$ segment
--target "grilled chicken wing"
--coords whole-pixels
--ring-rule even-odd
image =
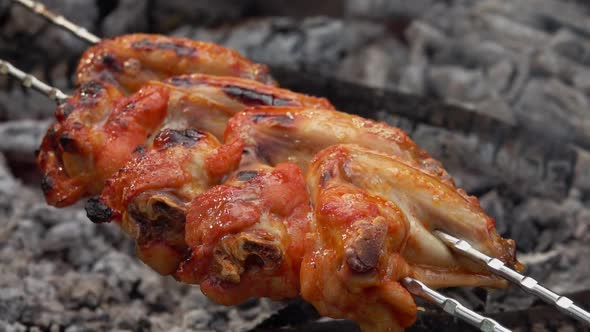
[[[365,171],[358,170],[359,178],[366,182],[357,184],[358,187],[368,189],[377,184],[383,184],[383,191],[379,194],[388,200],[396,202],[403,209],[411,223],[409,240],[403,255],[414,268],[420,280],[433,287],[444,287],[474,285],[499,287],[504,285],[504,281],[491,275],[466,259],[457,257],[431,233],[436,228],[478,244],[477,248],[488,255],[500,258],[512,266],[516,266],[514,242],[502,239],[495,231],[493,220],[483,213],[476,198],[467,195],[463,190],[456,188],[448,174],[441,165],[418,147],[401,130],[355,116],[331,110],[318,110],[299,108],[260,107],[241,112],[229,121],[225,141],[243,140],[246,153],[241,164],[264,161],[271,165],[285,161],[294,162],[307,170],[310,162],[322,149],[348,143],[358,144],[366,149]],[[391,182],[395,174],[403,174],[404,182]],[[431,191],[420,191],[422,184],[430,187]],[[395,170],[389,177],[381,175],[386,171]],[[397,163],[379,157],[383,154]],[[393,192],[397,188],[405,194]]]
[[[265,84],[275,85],[266,66],[254,63],[244,57],[237,52],[212,43],[191,40],[189,39],[150,34],[131,34],[104,40],[89,48],[81,57],[76,75],[77,83],[81,84],[96,80],[110,83],[127,92],[135,92],[150,80],[160,80],[173,76],[185,74],[197,73],[244,78],[258,81]]]
[[[309,199],[301,170],[293,163],[282,163],[273,168],[263,164],[252,165],[238,170],[222,185],[214,187],[194,199],[189,209],[186,221],[186,240],[191,250],[191,257],[182,264],[177,276],[181,281],[200,284],[201,290],[209,297],[219,303],[228,305],[240,303],[252,297],[269,297],[275,299],[293,298],[299,296],[299,283],[301,263],[305,249],[305,242],[308,231],[310,215]]]
[[[219,184],[222,176],[236,168],[240,159],[242,148],[240,141],[233,145],[221,145],[215,137],[205,132],[189,129],[180,130],[165,129],[156,136],[153,143],[147,148],[139,148],[134,153],[134,157],[108,181],[100,197],[90,199],[86,205],[88,217],[95,222],[101,223],[114,220],[136,241],[138,255],[144,262],[163,275],[170,274],[177,270],[179,263],[187,256],[187,247],[184,239],[185,233],[185,216],[190,202],[198,195],[213,185]]]
[[[505,283],[475,264],[454,254],[431,233],[438,229],[471,242],[477,249],[520,270],[512,241],[501,238],[475,198],[456,187],[443,166],[418,147],[402,130],[334,110],[326,99],[310,97],[277,88],[265,68],[217,45],[176,38],[137,34],[106,40],[86,52],[78,70],[79,90],[56,111],[57,122],[48,130],[37,159],[44,176],[42,186],[49,204],[65,207],[85,196],[101,194],[87,201],[87,214],[93,222],[116,222],[136,241],[138,257],[161,274],[170,275],[183,282],[200,284],[202,292],[221,304],[237,304],[251,297],[287,298],[301,296],[326,315],[357,320],[364,331],[401,331],[416,319],[416,304],[398,280],[410,276],[434,287],[459,286],[503,287]],[[194,74],[157,81],[172,75],[195,72],[233,77]]]
[[[412,275],[412,269],[402,255],[410,238],[412,225],[407,212],[381,192],[356,184],[352,177],[363,176],[377,180],[380,174],[368,173],[357,173],[356,162],[349,154],[358,151],[364,158],[364,152],[373,153],[374,151],[346,145],[335,145],[320,152],[311,164],[307,176],[314,216],[311,225],[310,240],[302,266],[301,281],[301,296],[315,306],[320,313],[331,317],[352,319],[359,322],[363,331],[397,331],[412,324],[416,318],[416,307],[412,297],[398,281],[402,278]],[[379,168],[390,166],[379,163]]]
[[[165,128],[205,130],[221,139],[227,120],[233,115],[249,106],[266,105],[304,106],[314,108],[332,108],[328,100],[308,96],[245,79],[194,74],[172,78],[163,82],[151,81],[136,93],[125,97],[113,86],[96,80],[83,84],[76,94],[59,107],[56,113],[57,122],[48,132],[43,141],[38,158],[38,163],[44,175],[44,190],[48,203],[57,206],[67,206],[85,196],[98,194],[102,190],[103,182],[125,164],[133,150],[140,145],[149,144],[156,133]]]

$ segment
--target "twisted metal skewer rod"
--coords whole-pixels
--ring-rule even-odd
[[[484,332],[509,332],[512,331],[506,328],[496,321],[490,318],[481,315],[466,307],[454,299],[448,297],[428,287],[423,283],[415,279],[406,277],[407,278],[402,279],[402,284],[413,294],[423,298],[435,304],[441,308],[447,313],[464,321],[478,328]]]
[[[47,9],[46,6],[41,3],[35,1],[29,0],[13,0],[14,2],[23,6],[37,14],[45,18],[55,25],[62,27],[74,34],[80,38],[92,44],[98,43],[101,39],[95,35],[91,33],[86,29],[70,21],[63,16],[55,13]]]
[[[22,85],[28,88],[31,88],[40,92],[47,96],[51,99],[56,101],[60,103],[65,100],[69,96],[57,88],[49,85],[30,74],[28,74],[17,68],[8,62],[4,60],[0,59],[0,74],[12,76],[20,81]]]
[[[540,285],[537,280],[521,274],[516,271],[511,269],[498,259],[489,256],[477,250],[466,241],[452,236],[440,231],[434,231],[435,235],[447,245],[454,250],[472,259],[482,263],[493,273],[502,277],[520,286],[524,291],[532,294],[551,304],[561,311],[576,319],[584,322],[590,326],[590,313],[578,306],[569,298],[560,295]]]

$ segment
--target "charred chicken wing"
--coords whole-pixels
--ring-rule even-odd
[[[56,110],[57,121],[47,132],[36,160],[43,173],[42,187],[49,205],[67,206],[86,196],[95,196],[86,203],[87,214],[93,222],[115,222],[136,241],[138,257],[155,270],[185,283],[200,284],[202,292],[218,303],[233,305],[252,297],[288,298],[302,296],[326,316],[358,320],[363,331],[399,331],[415,322],[417,307],[400,280],[409,276],[434,287],[463,286],[503,287],[505,282],[468,260],[457,256],[432,234],[437,229],[469,241],[481,251],[517,269],[523,268],[515,257],[514,242],[498,236],[492,219],[484,214],[477,200],[458,188],[441,164],[422,150],[400,129],[337,111],[324,99],[302,95],[275,87],[267,69],[217,45],[176,38],[137,34],[106,40],[86,51],[78,68],[79,90]]]

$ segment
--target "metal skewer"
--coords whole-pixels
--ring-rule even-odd
[[[100,38],[95,35],[91,33],[86,29],[68,20],[63,16],[55,13],[49,10],[42,4],[38,2],[30,0],[13,0],[13,1],[42,16],[54,24],[64,28],[77,36],[82,39],[90,43],[94,44],[99,42]]]
[[[51,86],[38,79],[32,75],[26,73],[17,68],[8,62],[4,60],[0,59],[0,74],[7,75],[17,78],[21,82],[23,86],[34,89],[42,93],[47,96],[51,99],[56,101],[60,103],[68,97],[67,95],[57,88]]]
[[[464,321],[476,327],[485,332],[509,332],[511,331],[492,319],[483,316],[464,306],[456,300],[445,296],[442,294],[428,287],[421,282],[415,279],[406,277],[407,278],[402,279],[402,284],[413,294],[434,303],[441,308],[447,313]]]
[[[590,314],[589,312],[574,304],[572,300],[564,296],[562,296],[540,285],[537,280],[523,275],[511,269],[498,259],[488,256],[472,247],[467,241],[459,239],[440,231],[434,231],[435,235],[451,248],[456,251],[474,260],[484,263],[491,272],[500,276],[520,286],[524,291],[532,294],[553,305],[561,311],[576,319],[584,322],[590,326]]]

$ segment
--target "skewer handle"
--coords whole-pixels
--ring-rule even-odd
[[[428,287],[418,280],[411,278],[402,278],[402,284],[414,295],[421,297],[434,303],[441,308],[447,313],[464,321],[476,327],[485,332],[509,332],[512,331],[504,327],[496,321],[481,315],[464,306],[456,300],[445,296],[442,294]]]
[[[574,304],[572,300],[564,296],[562,296],[540,285],[537,280],[523,275],[511,269],[498,259],[488,256],[472,247],[467,241],[459,239],[440,231],[435,231],[436,236],[443,241],[448,246],[462,254],[477,261],[484,263],[491,272],[500,276],[518,285],[525,291],[539,297],[546,302],[553,305],[563,312],[578,320],[583,321],[590,326],[590,313],[578,306]]]
[[[32,88],[44,94],[50,98],[58,102],[61,102],[69,97],[60,90],[45,83],[35,77],[20,70],[8,62],[0,59],[0,74],[9,75],[18,79],[24,86],[28,88]]]
[[[63,16],[55,13],[49,10],[41,3],[35,1],[29,0],[13,0],[13,1],[42,16],[51,22],[59,26],[64,28],[77,36],[82,39],[92,44],[97,44],[101,39],[95,35],[91,33],[86,29],[68,20]]]

